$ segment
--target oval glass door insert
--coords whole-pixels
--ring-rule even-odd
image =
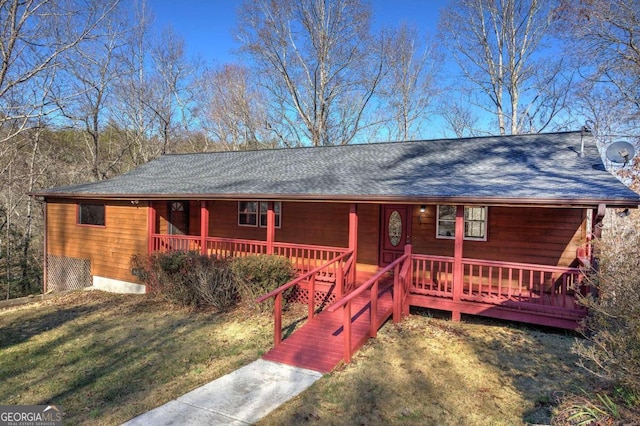
[[[401,240],[403,227],[402,220],[401,216],[398,211],[393,211],[389,217],[388,230],[389,238],[391,245],[395,247],[399,245]]]

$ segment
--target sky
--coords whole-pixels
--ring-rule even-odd
[[[236,61],[232,51],[238,48],[233,39],[232,32],[237,25],[236,16],[236,10],[242,1],[236,0],[149,0],[148,5],[156,17],[155,26],[160,29],[170,26],[185,40],[189,56],[198,56],[209,65],[217,65]],[[396,26],[403,22],[416,26],[423,32],[435,33],[439,10],[446,5],[447,0],[371,0],[373,10],[374,26]]]

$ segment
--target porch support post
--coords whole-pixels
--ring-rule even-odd
[[[157,232],[156,227],[156,218],[157,212],[153,203],[153,201],[149,200],[148,205],[148,255],[151,255],[154,251],[154,236]],[[145,285],[145,293],[149,293],[151,291],[149,282],[149,285]]]
[[[154,234],[156,234],[156,215],[157,213],[153,201],[149,201],[148,206],[148,254],[152,254],[154,250]]]
[[[273,254],[274,249],[275,231],[275,219],[274,202],[270,201],[266,204],[268,205],[267,210],[267,225],[266,246],[266,250],[269,255]]]
[[[462,263],[463,253],[464,227],[464,205],[457,205],[456,213],[455,226],[454,260],[453,269],[453,302],[460,302],[463,284],[463,272],[464,272]],[[461,313],[459,309],[454,309],[452,312],[452,321],[460,321],[461,317]]]
[[[43,248],[43,294],[46,294],[48,289],[48,272],[47,274],[48,266],[48,260],[47,262],[48,254],[48,213],[47,215],[48,207],[47,209],[48,204],[45,198],[44,205],[44,225]]]
[[[599,204],[597,209],[593,226],[594,227],[593,232],[595,238],[597,239],[601,238],[603,225],[603,220],[606,214],[606,204]]]
[[[358,226],[357,204],[355,203],[350,204],[349,221],[349,235],[348,246],[350,250],[353,250],[353,261],[351,269],[351,283],[355,285],[356,274],[357,252]]]
[[[200,231],[201,235],[201,254],[206,255],[208,254],[206,237],[207,239],[209,232],[209,212],[207,202],[206,200],[201,200],[201,208],[200,221],[201,227]]]

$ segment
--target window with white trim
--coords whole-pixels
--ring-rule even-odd
[[[464,240],[487,241],[487,206],[464,206]],[[455,233],[456,205],[438,205],[437,214],[436,237],[444,239],[455,239]]]
[[[267,220],[268,202],[262,201],[240,201],[238,204],[238,226],[267,227]],[[281,227],[281,202],[274,202],[275,225],[276,229]]]
[[[260,202],[260,227],[267,227],[267,220],[268,202]],[[281,202],[274,202],[273,207],[275,215],[275,227],[280,229],[281,209]]]

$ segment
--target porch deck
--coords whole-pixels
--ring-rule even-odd
[[[344,344],[343,315],[342,311],[331,312],[324,309],[291,335],[264,355],[263,359],[279,362],[324,373],[332,371],[344,358]],[[361,294],[352,301],[351,330],[352,339],[351,352],[356,352],[370,337],[370,330],[371,298],[367,295]],[[383,324],[393,314],[393,279],[389,275],[380,281],[376,313],[376,324]],[[357,287],[372,278],[373,273],[365,273],[359,272],[356,279]]]
[[[420,254],[413,253],[411,244],[404,247],[405,253],[383,269],[368,273],[356,266],[356,251],[350,248],[306,245],[278,242],[267,244],[262,241],[219,238],[215,237],[172,236],[155,234],[150,242],[150,251],[181,250],[195,250],[219,257],[234,257],[255,254],[277,254],[291,259],[298,276],[288,283],[258,299],[258,303],[274,297],[274,348],[263,356],[268,359],[323,372],[331,371],[342,360],[348,363],[352,355],[392,316],[396,323],[408,314],[411,306],[450,311],[454,321],[459,321],[462,313],[575,330],[588,311],[577,302],[578,295],[590,292],[581,269],[573,266],[555,266]],[[285,290],[290,290],[287,297],[308,305],[307,323],[283,340],[282,307]]]

